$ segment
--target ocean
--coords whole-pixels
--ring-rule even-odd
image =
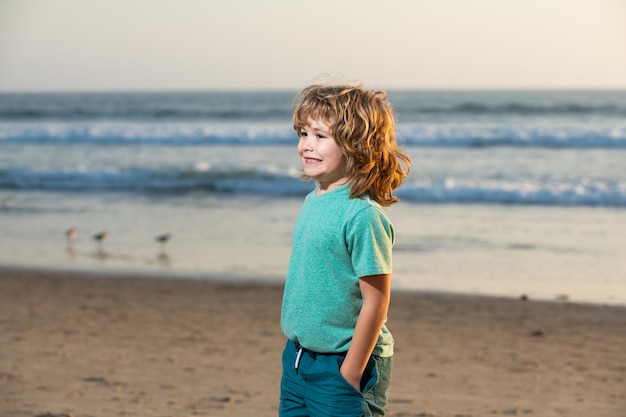
[[[243,92],[20,94],[0,94],[0,266],[116,272],[230,280],[283,281],[291,243],[291,227],[304,197],[314,186],[299,179],[300,165],[296,150],[297,138],[291,126],[291,104],[296,91],[253,91]],[[387,210],[397,230],[393,284],[398,289],[492,295],[593,303],[626,304],[626,91],[388,91],[397,116],[397,138],[413,161],[410,176],[397,193],[401,201]],[[162,244],[154,238],[171,232],[171,240]],[[93,236],[106,230],[108,239],[97,242]],[[65,232],[75,226],[76,238],[68,239]]]

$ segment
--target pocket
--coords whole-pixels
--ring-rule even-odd
[[[334,356],[333,366],[332,370],[334,378],[338,381],[339,385],[340,385],[355,393],[362,394],[360,390],[355,387],[346,380],[341,373],[340,369],[345,357],[340,356]]]
[[[371,390],[375,386],[379,378],[378,363],[372,355],[369,360],[363,375],[361,382],[362,392],[365,393]]]
[[[354,390],[362,394],[366,393],[373,388],[376,384],[378,380],[378,373],[377,364],[373,357],[370,357],[367,364],[360,382],[360,389],[361,390],[357,389],[344,378],[340,370],[343,363],[344,358],[342,356],[337,362],[337,374],[339,379],[346,385],[350,386]]]
[[[295,347],[292,341],[291,340],[287,340],[285,347],[282,353],[282,357],[283,367],[292,357],[295,358]]]
[[[295,373],[295,362],[296,354],[295,345],[292,341],[288,340],[284,349],[282,353],[282,360],[283,372]]]

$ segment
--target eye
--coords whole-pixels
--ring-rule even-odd
[[[303,131],[299,131],[298,134],[299,137],[303,137],[307,136],[307,133],[306,132],[302,130]]]

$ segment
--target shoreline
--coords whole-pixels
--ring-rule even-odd
[[[285,341],[279,325],[282,284],[253,281],[201,280],[130,274],[89,273],[0,267],[0,414],[7,417],[66,416],[78,417],[203,415],[208,416],[276,416],[281,353]],[[626,409],[626,394],[622,388],[626,378],[626,307],[512,299],[499,297],[393,290],[388,325],[396,341],[388,417],[435,416],[439,417],[519,415],[580,417],[591,415],[620,417]]]
[[[284,278],[274,274],[254,273],[250,271],[232,272],[217,271],[195,272],[166,270],[130,269],[110,269],[98,270],[89,267],[77,268],[46,266],[29,266],[18,264],[0,263],[0,277],[5,273],[58,274],[62,275],[88,277],[102,279],[148,279],[171,280],[176,282],[195,281],[219,284],[231,285],[259,285],[276,286],[282,288],[284,284]],[[507,301],[532,301],[536,303],[570,304],[594,307],[609,307],[626,308],[626,303],[615,301],[591,301],[572,298],[566,293],[540,297],[532,295],[532,290],[527,293],[521,292],[516,295],[503,295],[505,294],[418,288],[396,287],[392,285],[392,293],[410,295],[459,298],[465,297],[491,299]]]
[[[123,194],[86,195],[35,193],[16,197],[26,207],[38,208],[33,215],[10,210],[0,220],[5,239],[0,244],[0,265],[118,273],[137,272],[143,275],[207,277],[241,279],[267,279],[282,282],[289,260],[292,227],[301,204],[299,199],[263,199],[253,196],[232,196],[224,200],[206,196],[188,196],[174,204],[168,200],[129,199]],[[389,214],[398,232],[398,239],[394,247],[394,270],[392,288],[518,298],[525,293],[532,299],[553,300],[567,298],[571,301],[626,306],[626,281],[620,272],[626,269],[626,260],[618,249],[626,245],[626,211],[609,211],[598,209],[472,205],[425,205],[400,204],[390,207]],[[167,230],[174,235],[166,247],[158,244],[153,237]],[[93,235],[103,230],[108,230],[109,238],[102,246],[93,241]],[[68,243],[65,233],[70,224],[78,227],[78,236]],[[65,212],[73,207],[84,207],[76,212]]]

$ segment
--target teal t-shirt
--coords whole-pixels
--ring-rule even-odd
[[[348,351],[362,304],[362,298],[359,285],[359,277],[381,274],[390,274],[392,270],[392,248],[394,240],[394,228],[385,213],[378,203],[366,196],[349,199],[350,187],[346,185],[318,196],[314,191],[307,195],[292,231],[292,249],[284,292],[281,317],[281,328],[288,338],[313,351],[327,353]],[[373,353],[379,356],[391,356],[393,352],[393,338],[384,325]]]

